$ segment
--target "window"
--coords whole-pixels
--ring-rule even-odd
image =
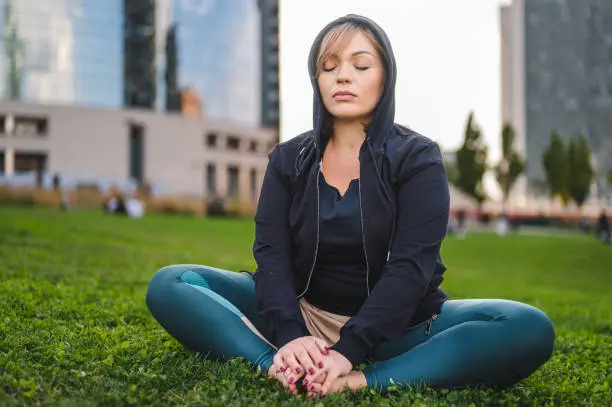
[[[207,147],[213,148],[217,147],[218,138],[218,134],[214,132],[210,132],[206,134],[205,139],[205,143]]]
[[[254,141],[254,140],[250,142],[249,147],[249,152],[251,152],[256,153],[257,151],[258,145],[257,141]]]
[[[14,116],[14,126],[13,133],[17,136],[38,136],[43,137],[47,135],[48,125],[48,121],[46,118],[38,117],[18,116]]]
[[[138,184],[142,184],[144,180],[144,128],[142,125],[130,124],[129,135],[129,176],[135,180]]]
[[[228,136],[227,141],[227,148],[230,150],[238,150],[240,146],[240,140],[238,137],[234,136]]]
[[[14,172],[19,173],[26,172],[24,173],[32,172],[36,172],[36,186],[42,186],[43,175],[46,170],[47,160],[47,154],[41,153],[20,153],[16,152],[14,158]]]
[[[4,174],[5,170],[5,155],[4,151],[0,151],[0,175]]]
[[[228,166],[228,193],[229,197],[237,197],[239,193],[239,168],[236,166]]]
[[[0,137],[5,135],[6,133],[6,128],[5,130],[6,122],[6,117],[4,116],[0,116]],[[4,167],[0,167],[0,170],[4,169],[2,168]]]
[[[207,195],[213,197],[211,196],[216,196],[217,192],[217,181],[216,166],[213,164],[208,164],[206,170],[206,185]]]

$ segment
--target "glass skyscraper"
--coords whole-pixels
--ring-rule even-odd
[[[207,118],[247,125],[257,125],[260,121],[260,43],[259,12],[256,0],[0,0],[0,95],[2,99],[30,103],[63,104],[113,108],[129,107],[166,111],[179,111],[186,94],[201,101],[202,115]]]

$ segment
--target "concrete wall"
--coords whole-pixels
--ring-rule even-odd
[[[0,116],[7,118],[21,115],[48,118],[48,133],[44,136],[7,134],[7,124],[0,131],[0,151],[5,151],[5,172],[10,173],[13,165],[13,153],[40,152],[48,155],[46,171],[76,177],[106,180],[128,181],[130,173],[129,138],[131,124],[144,125],[144,178],[164,195],[206,196],[206,168],[209,163],[217,165],[217,182],[219,195],[224,196],[227,191],[227,166],[239,166],[240,176],[240,196],[251,201],[250,172],[254,168],[258,174],[258,190],[268,161],[267,154],[272,146],[273,134],[267,131],[234,126],[199,119],[165,115],[145,111],[93,109],[78,107],[0,103]],[[240,147],[237,151],[226,148],[226,140],[229,135],[240,139]],[[217,148],[207,147],[207,135],[210,131],[218,134]],[[257,141],[257,152],[248,151],[251,141]]]

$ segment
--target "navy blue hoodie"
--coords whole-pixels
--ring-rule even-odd
[[[386,70],[386,82],[359,154],[361,200],[364,242],[367,264],[366,276],[369,295],[357,315],[350,318],[341,331],[340,340],[332,347],[350,360],[353,365],[363,362],[378,343],[399,337],[409,328],[440,312],[442,303],[449,298],[440,288],[445,268],[440,258],[440,248],[446,233],[449,214],[449,190],[441,152],[435,142],[404,127],[394,124],[396,68],[394,56],[388,38],[382,29],[371,20],[357,15],[348,15],[329,23],[316,38],[309,54],[309,71],[314,91],[313,130],[278,145],[270,154],[255,217],[256,227],[253,251],[258,268],[254,276],[258,309],[266,327],[265,335],[279,347],[299,337],[309,335],[299,308],[298,300],[305,295],[315,266],[319,239],[319,189],[320,163],[327,140],[330,116],[323,103],[317,84],[315,63],[323,36],[336,25],[350,20],[371,30],[384,49],[383,63]]]

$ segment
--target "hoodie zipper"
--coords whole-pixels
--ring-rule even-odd
[[[303,292],[297,296],[297,300],[298,299],[305,295],[309,287],[311,280],[316,264],[318,254],[319,242],[320,222],[319,217],[320,219],[320,177],[321,173],[322,161],[319,162],[316,180],[317,202],[317,214],[316,219],[317,227],[316,240],[315,253],[313,263],[309,275],[306,286]]]
[[[368,297],[370,295],[369,274],[369,265],[366,246],[366,240],[364,228],[364,221],[362,205],[362,201],[361,168],[361,160],[359,160],[359,176],[360,180],[359,189],[360,218],[361,218],[361,229],[363,246],[366,265],[366,283]],[[369,148],[369,142],[368,144],[367,148]]]

